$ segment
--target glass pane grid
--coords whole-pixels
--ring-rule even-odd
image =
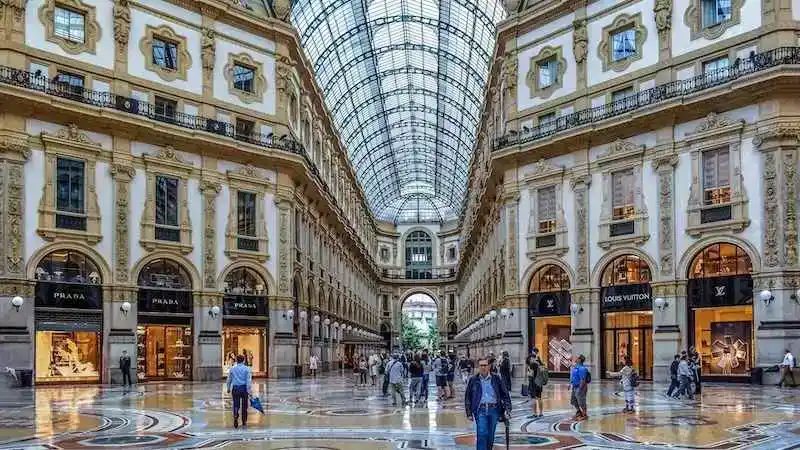
[[[503,18],[503,8],[498,0],[378,0],[370,2],[350,1],[298,0],[292,14],[307,53],[315,67],[329,107],[333,113],[372,209],[379,218],[395,221],[438,221],[455,217],[466,190],[466,171],[474,140],[492,50],[496,23]]]

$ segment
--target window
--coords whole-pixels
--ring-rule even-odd
[[[451,261],[456,259],[456,248],[454,247],[450,247],[448,250],[448,259],[451,260]]]
[[[233,73],[233,82],[234,88],[244,92],[253,93],[254,89],[255,69],[253,68],[238,64],[235,63]]]
[[[702,178],[703,182],[703,199],[705,205],[712,205],[729,203],[731,199],[730,174],[730,160],[728,148],[721,149],[703,152]]]
[[[732,0],[702,0],[702,24],[704,28],[712,27],[731,19],[732,15]]]
[[[157,119],[164,120],[174,121],[177,109],[177,103],[176,101],[156,96],[155,99],[155,114]]]
[[[157,240],[180,241],[178,214],[178,179],[161,176],[156,176],[155,215],[156,231],[155,235]]]
[[[714,81],[718,79],[725,79],[728,75],[729,60],[728,57],[723,57],[712,60],[703,63],[703,73],[707,80],[711,80]]]
[[[538,117],[538,121],[540,126],[542,126],[546,125],[551,122],[552,122],[556,119],[556,115],[554,111],[549,113],[543,114]]]
[[[154,37],[152,41],[152,63],[155,65],[167,70],[176,71],[178,68],[178,44],[174,42],[162,39],[163,38]]]
[[[452,314],[455,310],[455,295],[453,294],[449,294],[448,297],[448,309]]]
[[[612,92],[611,96],[614,103],[622,101],[631,96],[634,95],[634,90],[632,86],[627,88],[623,89]]]
[[[63,158],[57,158],[56,167],[57,186],[56,191],[56,227],[65,229],[86,230],[85,203],[85,163],[79,160]]]
[[[58,71],[55,81],[61,91],[71,96],[82,96],[85,85],[85,80],[84,76],[64,71]]]
[[[54,13],[54,34],[68,40],[81,43],[85,43],[85,15],[79,12],[56,5]]]
[[[557,82],[558,72],[558,62],[556,56],[551,57],[537,63],[538,81],[538,85],[539,89],[545,89],[553,85]]]
[[[241,236],[245,236],[256,237],[256,195],[250,192],[238,191],[237,212],[238,234]]]
[[[556,198],[555,185],[543,188],[537,190],[537,210],[538,232],[542,234],[551,233],[555,232],[556,228]]]
[[[389,311],[389,303],[388,299],[389,299],[388,295],[382,295],[382,310],[385,311]]]
[[[611,58],[612,62],[620,61],[632,57],[637,53],[636,30],[632,27],[620,30],[612,34],[611,39]]]
[[[245,119],[237,118],[235,123],[236,129],[236,134],[237,138],[244,138],[248,139],[252,138],[254,132],[255,126],[255,122]]]
[[[635,209],[634,194],[633,188],[634,184],[633,169],[628,169],[612,173],[612,220],[623,220],[631,218],[634,214]]]

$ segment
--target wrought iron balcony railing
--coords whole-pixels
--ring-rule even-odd
[[[530,128],[525,128],[519,132],[512,131],[494,141],[493,151],[498,151],[509,147],[543,139],[571,129],[601,121],[646,107],[722,85],[748,75],[769,69],[781,65],[800,64],[800,47],[780,47],[760,54],[753,53],[747,58],[737,58],[731,66],[712,71],[684,80],[678,80],[644,90],[613,102],[565,115]]]

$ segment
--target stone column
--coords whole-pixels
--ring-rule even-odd
[[[671,281],[675,279],[675,263],[674,178],[674,170],[678,163],[678,156],[670,152],[654,160],[653,167],[657,175],[658,191],[659,241],[658,245],[659,271],[657,278],[665,283],[653,283],[653,298],[663,298],[665,302],[663,308],[657,308],[654,301],[653,322],[653,379],[657,382],[668,382],[670,378],[669,369],[674,356],[682,348],[683,338],[686,332],[686,306],[685,283],[678,285]],[[661,0],[656,5],[657,12]]]
[[[128,140],[115,138],[114,143],[115,152],[119,150],[120,158],[115,154],[110,170],[114,183],[115,218],[113,249],[113,284],[111,288],[111,299],[104,302],[104,318],[103,325],[107,343],[103,353],[105,361],[102,379],[113,384],[122,384],[122,375],[119,365],[119,358],[123,350],[127,351],[131,359],[131,379],[136,382],[137,340],[136,336],[137,314],[136,287],[131,283],[130,270],[130,184],[136,172],[129,159],[130,142]],[[124,306],[130,306],[126,313]]]
[[[193,368],[193,380],[200,381],[213,381],[222,379],[222,301],[223,297],[222,293],[206,291],[194,294],[194,328],[193,332],[195,340],[194,351],[192,358]],[[219,309],[219,313],[214,314],[213,309],[216,305]]]
[[[770,124],[760,129],[753,142],[755,147],[761,151],[763,172],[763,220],[762,224],[763,254],[761,272],[754,277],[754,299],[753,303],[756,349],[756,367],[770,367],[780,362],[787,347],[795,354],[800,353],[800,290],[800,256],[798,250],[798,227],[797,206],[798,184],[798,159],[800,155],[800,123],[795,121]],[[777,383],[779,373],[764,374],[764,384]],[[758,297],[761,290],[770,290],[773,299],[765,302]]]
[[[292,252],[294,240],[293,235],[293,206],[291,189],[285,186],[279,185],[275,200],[277,211],[278,232],[277,271],[276,277],[277,285],[277,293],[271,300],[270,318],[271,328],[271,354],[270,358],[272,377],[281,378],[293,377],[297,358],[297,350],[298,340],[293,331],[293,319],[289,319],[285,312],[294,308],[292,293],[292,281],[293,267]]]
[[[590,287],[589,248],[589,189],[591,182],[591,175],[583,174],[572,179],[571,184],[574,194],[575,226],[575,288],[571,290],[571,302],[579,308],[571,317],[573,354],[576,356],[582,354],[586,357],[586,364],[590,367],[600,367],[600,339],[598,339],[600,314],[599,307],[599,291]]]
[[[0,192],[0,270],[0,357],[4,366],[20,370],[32,370],[34,365],[34,347],[32,337],[34,333],[34,305],[33,284],[26,281],[24,254],[25,232],[25,180],[24,165],[30,153],[27,143],[27,135],[4,131],[0,131]],[[24,124],[19,117],[0,117],[0,124],[23,130]],[[24,302],[20,308],[12,307],[11,300],[16,296],[22,297]]]

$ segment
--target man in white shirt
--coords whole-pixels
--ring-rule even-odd
[[[401,400],[401,406],[406,407],[406,399],[404,393],[403,378],[405,369],[398,355],[393,355],[386,367],[386,375],[389,380],[390,387],[392,394],[393,406],[397,406],[397,401],[396,397],[398,393]]]
[[[785,351],[785,355],[783,361],[781,365],[781,370],[782,376],[780,382],[778,383],[778,387],[784,386],[788,386],[788,380],[790,377],[792,382],[791,384],[792,388],[797,386],[792,369],[795,365],[795,361],[794,357],[788,348]]]

